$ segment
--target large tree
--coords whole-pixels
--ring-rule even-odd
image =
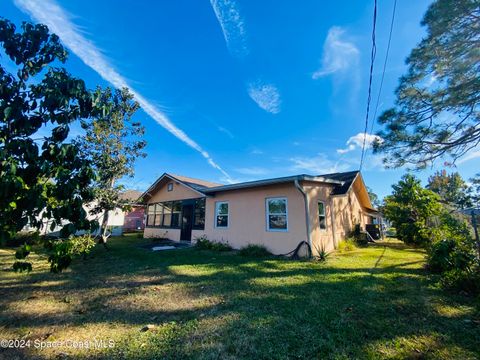
[[[126,88],[113,90],[109,88],[97,88],[93,95],[93,113],[91,118],[82,121],[82,126],[86,132],[85,136],[79,139],[78,143],[86,157],[90,159],[97,175],[97,179],[94,184],[95,204],[91,212],[103,215],[100,228],[101,242],[105,245],[109,236],[108,227],[109,212],[119,208],[125,209],[129,205],[119,196],[124,187],[117,182],[125,177],[133,176],[135,160],[139,157],[144,157],[143,149],[147,143],[142,138],[145,128],[139,123],[133,120],[132,117],[139,107],[138,102],[134,101],[133,96]]]
[[[480,143],[480,4],[478,0],[437,0],[431,4],[424,17],[421,24],[426,27],[427,35],[411,53],[407,60],[408,72],[401,78],[396,93],[395,107],[387,110],[379,117],[379,121],[385,128],[377,134],[384,140],[374,144],[374,151],[385,153],[384,162],[386,166],[395,167],[407,165],[422,169],[439,158],[444,158],[447,163],[452,163]]]
[[[428,180],[427,189],[431,190],[439,195],[443,203],[450,205],[457,209],[461,209],[470,206],[470,199],[468,195],[468,187],[466,183],[458,172],[454,172],[450,174],[447,173],[445,169],[434,173]]]
[[[428,244],[432,241],[434,234],[433,223],[434,219],[442,213],[442,207],[439,201],[439,196],[433,192],[422,187],[420,180],[411,174],[407,174],[396,184],[392,185],[393,191],[392,195],[386,196],[384,202],[383,213],[396,229],[398,238],[404,242],[424,246]]]
[[[41,228],[44,218],[53,219],[52,227],[64,220],[71,224],[63,228],[64,234],[80,229],[89,228],[91,224],[86,219],[86,214],[81,205],[93,198],[89,187],[93,174],[89,161],[81,156],[78,146],[68,141],[69,127],[72,122],[89,116],[92,108],[89,94],[82,80],[73,77],[62,67],[49,67],[53,62],[62,63],[67,59],[67,53],[56,35],[50,34],[46,26],[23,23],[21,32],[17,32],[15,25],[0,17],[0,43],[5,54],[0,67],[0,240],[10,237],[29,223],[33,227]]]

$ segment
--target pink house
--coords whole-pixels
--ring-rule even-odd
[[[374,222],[378,214],[371,204],[362,176],[358,171],[328,174],[318,176],[298,175],[225,185],[213,183],[197,179],[164,173],[141,197],[146,206],[146,226],[144,232],[145,237],[167,238],[176,241],[195,241],[197,237],[205,236],[212,241],[225,242],[237,249],[249,244],[262,244],[275,254],[283,254],[292,251],[300,242],[305,241],[310,245],[314,254],[321,250],[331,251],[358,225],[364,229],[366,225]]]

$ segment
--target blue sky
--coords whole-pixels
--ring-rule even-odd
[[[125,181],[128,187],[145,190],[163,171],[225,183],[303,173],[316,174],[359,169],[368,82],[373,1],[329,1],[305,0],[301,2],[266,0],[200,0],[158,1],[100,0],[94,1],[2,0],[2,15],[19,25],[25,20],[47,23],[60,37],[71,53],[66,67],[73,74],[84,79],[90,88],[99,85],[130,86],[143,108],[134,116],[146,126],[147,158],[138,160],[135,178]],[[398,79],[406,70],[404,59],[425,34],[419,22],[431,1],[419,0],[398,3],[389,59],[378,113],[392,104]],[[366,183],[381,196],[388,194],[405,170],[384,170],[379,157],[368,152],[363,171]],[[373,81],[373,106],[377,96],[388,36],[393,0],[380,0],[378,6],[377,39],[377,58]],[[475,151],[459,162],[456,169],[467,179],[479,171],[480,151]],[[440,164],[416,174],[425,180]],[[78,134],[80,130],[75,125],[71,133]]]

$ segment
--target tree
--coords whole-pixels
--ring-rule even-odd
[[[419,179],[410,174],[403,176],[400,181],[392,186],[393,190],[392,195],[385,197],[383,210],[386,217],[396,229],[398,238],[407,243],[418,245],[425,246],[432,242],[435,235],[435,226],[434,222],[436,217],[440,216],[442,209],[439,196],[433,192],[422,187]]]
[[[401,77],[396,93],[395,107],[385,111],[379,118],[379,123],[386,127],[377,134],[383,139],[374,143],[374,152],[381,152],[385,154],[384,162],[387,167],[399,167],[405,165],[412,165],[416,168],[423,168],[440,158],[447,158],[447,164],[452,164],[460,157],[480,143],[480,61],[478,60],[480,44],[480,8],[478,0],[438,0],[431,4],[424,17],[421,24],[426,27],[427,35],[411,53],[406,62],[409,67],[407,74]]]
[[[427,189],[431,190],[439,195],[443,203],[450,205],[457,209],[462,209],[471,205],[469,196],[468,195],[468,186],[457,171],[449,174],[444,170],[441,171],[438,171],[428,179]]]
[[[367,191],[370,198],[370,200],[373,206],[378,209],[381,205],[381,203],[379,199],[377,194],[373,192],[373,190],[369,187],[367,185]]]
[[[144,127],[133,121],[132,117],[139,107],[138,103],[133,100],[133,96],[127,89],[115,90],[97,88],[93,95],[93,115],[91,119],[82,121],[82,126],[86,133],[84,137],[77,141],[85,156],[90,159],[97,175],[97,179],[94,184],[95,204],[92,213],[103,214],[102,222],[100,227],[101,243],[106,244],[108,237],[108,224],[109,212],[117,208],[124,208],[129,205],[124,200],[120,200],[119,196],[124,187],[117,182],[125,176],[134,176],[134,164],[137,158],[146,156],[142,151],[147,143],[140,139],[144,133]]]
[[[89,186],[94,175],[89,163],[80,153],[78,146],[67,141],[70,123],[89,116],[92,108],[89,94],[82,80],[72,77],[65,69],[49,67],[54,61],[65,62],[67,54],[56,35],[50,34],[46,26],[23,23],[21,33],[16,33],[16,27],[8,20],[0,18],[0,42],[5,54],[16,68],[15,74],[9,73],[3,65],[0,66],[0,240],[9,238],[22,229],[27,223],[39,229],[42,227],[42,218],[53,219],[52,227],[66,220],[70,224],[62,229],[64,235],[71,233],[78,229],[88,229],[91,225],[82,206],[86,201],[90,201],[93,195]],[[52,129],[47,135],[42,135],[47,129]]]

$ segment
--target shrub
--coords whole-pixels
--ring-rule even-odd
[[[480,269],[476,268],[475,270],[471,271],[464,271],[457,269],[453,269],[442,274],[440,282],[443,287],[450,290],[465,292],[471,294],[480,294]]]
[[[17,247],[21,246],[25,244],[32,245],[38,244],[41,238],[40,235],[38,231],[31,231],[27,232],[23,231],[19,232],[5,242],[6,247]]]
[[[338,246],[337,251],[341,253],[355,250],[357,248],[355,239],[350,237],[349,237],[339,243]]]
[[[204,236],[202,236],[198,238],[197,237],[195,247],[200,250],[222,251],[230,251],[232,250],[231,246],[225,243],[219,242],[214,242],[209,240]]]
[[[51,265],[51,272],[57,273],[62,271],[68,267],[75,256],[84,256],[89,253],[91,249],[95,246],[95,240],[88,234],[80,236],[74,236],[64,240],[51,241],[47,246],[52,251],[48,259]]]
[[[261,245],[254,244],[250,244],[244,247],[242,247],[239,251],[239,255],[246,257],[267,257],[272,256],[272,254],[265,246]]]

